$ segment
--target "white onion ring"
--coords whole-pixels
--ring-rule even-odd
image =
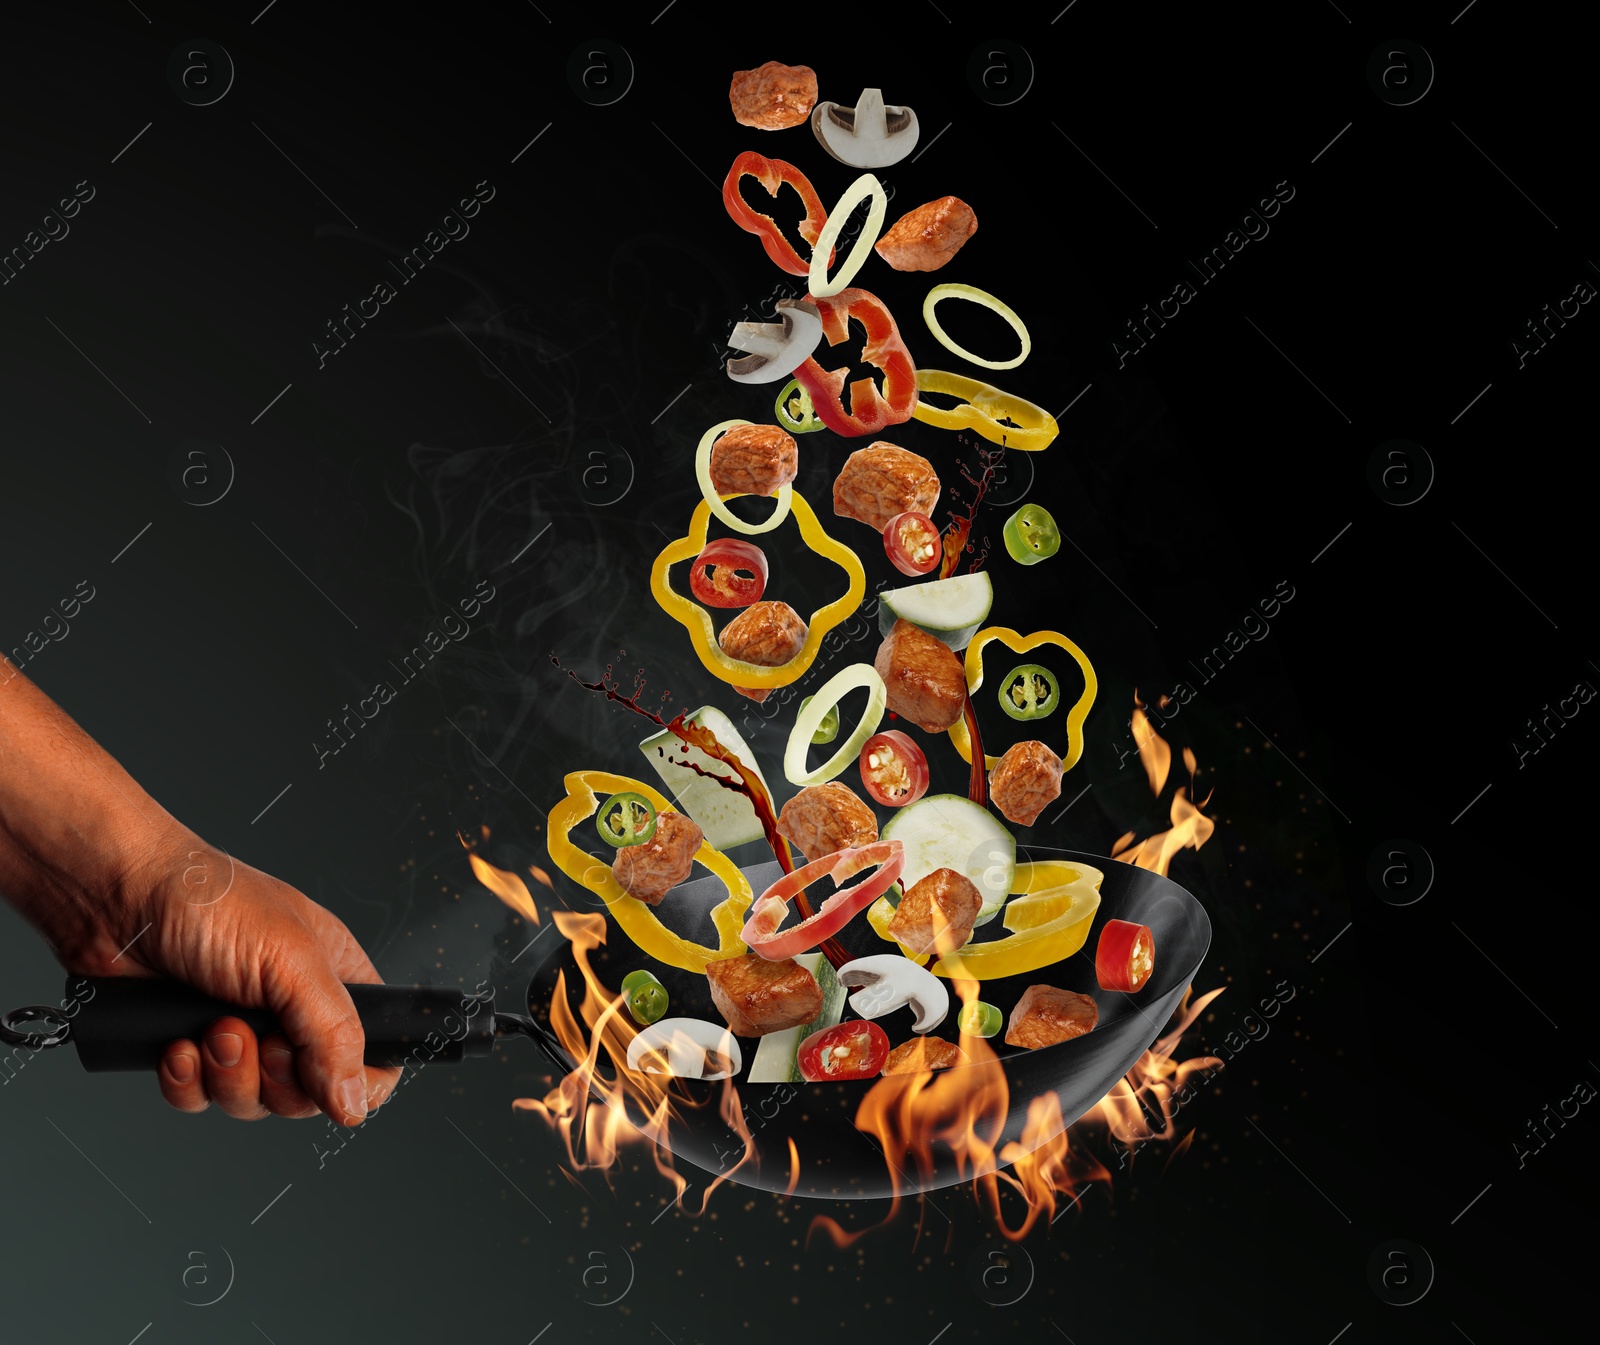
[[[814,298],[832,297],[846,288],[865,262],[879,236],[886,216],[888,197],[875,175],[864,172],[842,195],[831,211],[813,247],[808,276],[809,293]],[[844,225],[856,206],[869,196],[873,199],[865,226],[847,258],[831,280],[827,275],[827,260]]]
[[[804,787],[825,783],[837,777],[859,758],[862,747],[877,729],[886,707],[887,691],[883,681],[872,664],[858,663],[846,667],[829,679],[815,694],[810,703],[798,713],[787,743],[784,758],[784,774],[791,783]],[[832,757],[815,770],[806,770],[807,750],[816,731],[829,710],[835,707],[847,693],[859,686],[869,691],[868,703],[859,722]]]
[[[697,448],[695,462],[696,478],[703,496],[713,515],[735,531],[748,535],[762,534],[775,528],[787,518],[791,509],[792,483],[784,483],[775,494],[777,505],[772,515],[760,524],[751,524],[740,519],[727,508],[712,482],[710,472],[712,447],[716,439],[727,430],[753,423],[740,419],[731,419],[709,428],[702,437]]]
[[[923,319],[930,332],[946,349],[972,364],[992,370],[1006,370],[1019,366],[1031,352],[1031,339],[1026,327],[1014,310],[994,296],[974,286],[958,283],[945,283],[934,286],[925,298],[922,309]],[[961,298],[997,313],[1018,335],[1021,345],[1020,354],[1007,361],[988,360],[969,352],[951,339],[939,324],[935,312],[937,304],[945,298]]]

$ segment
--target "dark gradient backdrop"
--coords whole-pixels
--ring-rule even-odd
[[[1127,748],[1131,705],[1187,679],[1200,693],[1163,731],[1196,753],[1217,835],[1173,871],[1208,907],[1217,935],[1196,989],[1226,985],[1191,1048],[1218,1044],[1281,981],[1296,997],[1178,1120],[1194,1141],[1171,1165],[1158,1147],[994,1266],[993,1218],[950,1190],[842,1250],[807,1229],[819,1211],[864,1229],[883,1211],[723,1190],[694,1218],[637,1145],[612,1179],[563,1173],[556,1140],[510,1100],[549,1086],[532,1045],[419,1076],[343,1147],[322,1122],[244,1124],[168,1113],[151,1078],[84,1075],[69,1052],[20,1059],[2,1078],[5,1341],[665,1340],[1046,1340],[1545,1341],[1584,1300],[1595,1125],[1583,967],[1594,946],[1586,775],[1599,715],[1570,694],[1600,676],[1587,562],[1594,330],[1574,287],[1594,283],[1591,78],[1566,14],[1481,3],[1165,9],[902,3],[892,11],[503,4],[340,13],[291,1],[202,6],[110,0],[6,19],[0,242],[13,264],[0,293],[0,643],[171,809],[216,843],[290,880],[348,920],[388,979],[508,985],[531,931],[471,879],[457,829],[509,869],[543,858],[542,816],[570,768],[633,769],[641,722],[568,683],[548,655],[593,676],[611,659],[687,704],[743,705],[705,675],[645,589],[649,561],[696,500],[689,455],[706,424],[771,405],[720,374],[719,340],[780,278],[717,199],[726,165],[745,147],[796,160],[830,203],[855,176],[799,130],[771,136],[736,127],[724,96],[731,71],[772,58],[812,64],[839,102],[871,84],[920,113],[924,152],[884,172],[898,213],[950,191],[974,204],[982,227],[946,275],[1006,296],[1030,323],[1034,353],[1004,384],[1065,414],[1049,453],[1009,464],[988,535],[1023,494],[1048,502],[1074,543],[1033,571],[998,560],[1001,620],[1071,632],[1102,679],[1071,811],[1035,840],[1098,851],[1161,827],[1180,772],[1157,801]],[[42,943],[4,910],[0,999],[53,1000],[61,979]],[[889,302],[921,363],[950,367],[916,313],[928,281],[871,263],[860,279]],[[480,584],[494,594],[459,641],[404,687],[393,665]],[[384,679],[400,692],[342,753],[319,758],[328,719]],[[390,265],[476,192],[470,227],[406,285]],[[385,278],[398,294],[321,366],[312,341]],[[1187,276],[1198,292],[1125,362],[1111,341]],[[844,445],[805,441],[800,490],[824,501]],[[915,424],[891,435],[955,478],[955,437]],[[1206,285],[1187,268],[1243,226],[1259,233]],[[95,595],[54,639],[40,623],[83,582]],[[1010,337],[946,306],[952,332],[995,349]],[[861,528],[839,521],[878,585],[892,574]],[[1258,640],[1245,615],[1284,588],[1294,593]],[[1193,666],[1231,638],[1241,651],[1203,685]],[[814,592],[812,572],[782,561],[773,585]],[[751,732],[774,780],[782,728]],[[606,50],[611,85],[568,77]],[[1269,233],[1240,218],[1277,191]]]

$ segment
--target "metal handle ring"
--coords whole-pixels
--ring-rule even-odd
[[[57,1006],[29,1005],[0,1014],[0,1040],[10,1045],[24,1047],[36,1051],[62,1046],[70,1040],[72,1023]],[[61,1027],[57,1030],[45,1033],[19,1031],[20,1024],[60,1021]]]

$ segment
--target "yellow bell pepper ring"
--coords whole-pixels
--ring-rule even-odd
[[[1062,759],[1063,772],[1070,771],[1082,757],[1084,746],[1084,723],[1097,695],[1097,680],[1092,664],[1076,644],[1059,632],[1045,631],[1023,636],[1011,628],[991,627],[979,631],[969,644],[965,656],[965,670],[969,694],[976,691],[983,681],[982,650],[989,642],[998,641],[1015,653],[1025,653],[1046,644],[1061,646],[1075,661],[1083,674],[1085,685],[1082,695],[1069,710],[1066,718],[1067,750]],[[958,719],[949,730],[949,737],[964,761],[970,764],[972,755],[970,736],[964,719]],[[985,768],[991,770],[999,763],[1000,757],[985,754]]]
[[[746,948],[739,935],[754,894],[742,871],[729,859],[703,840],[694,858],[724,883],[729,896],[710,911],[720,942],[715,949],[687,940],[663,925],[650,906],[627,894],[608,866],[581,849],[569,838],[572,829],[595,814],[602,798],[627,791],[645,796],[659,813],[674,810],[671,801],[650,786],[628,777],[601,771],[577,771],[563,778],[567,796],[551,809],[548,819],[548,854],[557,867],[577,884],[599,895],[622,931],[647,955],[660,962],[702,975],[710,961],[744,955]]]
[[[972,944],[941,958],[928,969],[935,975],[960,980],[991,981],[1038,970],[1059,962],[1083,949],[1100,903],[1099,890],[1104,874],[1087,865],[1054,860],[1018,864],[1013,888],[1030,905],[1065,901],[1060,913],[1042,923],[1020,929],[1006,937]]]
[[[968,428],[993,443],[1025,451],[1045,450],[1060,432],[1056,419],[1041,407],[972,377],[948,371],[918,368],[916,377],[919,393],[944,394],[962,399],[955,407],[940,408],[919,397],[911,413],[915,419],[942,428],[959,431]]]
[[[763,666],[732,658],[721,649],[707,609],[675,590],[670,581],[671,565],[697,557],[706,547],[711,513],[709,504],[703,500],[694,509],[687,536],[670,542],[655,559],[651,574],[651,591],[661,608],[686,628],[695,652],[706,669],[719,679],[738,688],[777,689],[801,679],[814,662],[828,633],[857,612],[865,593],[865,572],[857,553],[827,534],[811,507],[797,491],[791,494],[791,511],[805,546],[840,566],[849,578],[845,594],[812,614],[804,644],[794,658],[779,666]]]

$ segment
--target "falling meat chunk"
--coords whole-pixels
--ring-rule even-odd
[[[612,864],[612,871],[618,882],[630,895],[649,905],[657,905],[670,890],[688,877],[692,869],[693,857],[703,841],[702,829],[690,818],[674,812],[660,812],[653,838],[645,843],[619,848]]]
[[[946,731],[963,716],[967,688],[962,662],[946,644],[905,620],[897,620],[876,654],[873,666],[886,685],[888,709],[931,733]]]
[[[848,785],[836,781],[806,788],[785,803],[778,817],[777,831],[810,860],[820,859],[844,849],[865,846],[878,840],[879,834],[876,816]]]
[[[1061,759],[1044,743],[1030,740],[1014,744],[1000,759],[990,776],[990,798],[995,807],[1011,822],[1018,825],[1032,825],[1044,808],[1060,796],[1063,771]]]
[[[743,425],[730,429],[716,440],[711,451],[710,474],[713,485],[719,494],[773,495],[782,486],[793,482],[797,474],[798,450],[794,438],[776,425]]]
[[[720,648],[731,657],[763,667],[779,666],[792,660],[804,645],[808,631],[806,624],[788,603],[780,601],[762,601],[748,607],[725,626],[719,637]],[[765,701],[771,689],[734,687],[739,694],[758,702]]]
[[[793,959],[769,960],[748,952],[745,956],[709,962],[706,969],[712,1000],[736,1036],[759,1036],[814,1021],[822,1007],[822,992],[813,974]]]
[[[949,1068],[965,1061],[964,1053],[954,1044],[938,1037],[918,1036],[891,1051],[882,1070],[883,1075],[920,1073]]]
[[[875,250],[894,269],[900,271],[932,271],[942,268],[977,230],[977,218],[971,207],[955,196],[946,196],[916,208],[902,217],[875,243]]]
[[[882,440],[850,454],[832,488],[835,515],[856,519],[881,533],[896,515],[910,511],[930,517],[940,495],[940,480],[930,461]]]
[[[904,893],[888,926],[889,934],[901,944],[919,954],[945,954],[961,948],[970,938],[982,901],[981,893],[968,878],[952,869],[940,868],[924,876]]]
[[[789,66],[776,61],[769,61],[754,69],[734,72],[730,88],[730,102],[735,119],[739,124],[763,130],[780,130],[803,124],[809,117],[818,97],[818,84],[815,70],[806,66]]]
[[[1096,1002],[1088,995],[1043,985],[1034,985],[1027,988],[1010,1015],[1004,1040],[1009,1045],[1034,1049],[1059,1043],[1091,1032],[1099,1020]]]

